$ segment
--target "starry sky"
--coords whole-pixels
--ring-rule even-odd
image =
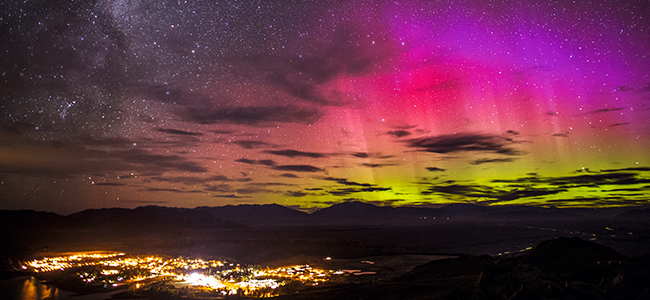
[[[634,206],[650,202],[650,5],[646,0],[560,1],[281,1],[36,0],[0,2],[0,209],[34,209],[66,214],[90,208],[154,205],[185,207],[275,203],[308,211],[346,201],[363,201],[379,205],[408,206],[462,203],[572,207]]]

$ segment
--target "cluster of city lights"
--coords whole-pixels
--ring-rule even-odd
[[[120,256],[124,256],[124,253],[99,253],[90,252],[86,253],[79,253],[65,256],[51,257],[45,257],[40,260],[35,260],[27,262],[21,267],[25,270],[29,270],[37,273],[40,272],[48,272],[58,270],[64,271],[63,270],[77,267],[93,265],[95,263],[103,260]]]
[[[284,267],[275,269],[243,266],[218,260],[191,259],[182,257],[170,258],[158,256],[147,256],[127,255],[123,253],[75,253],[73,254],[32,260],[21,264],[24,270],[39,273],[61,271],[71,271],[81,280],[83,284],[110,287],[128,286],[134,289],[146,289],[148,285],[162,279],[180,286],[187,286],[199,288],[203,291],[213,292],[225,295],[241,294],[265,297],[274,295],[274,290],[285,285],[290,282],[298,282],[304,285],[314,285],[331,280],[332,276],[342,275],[343,272],[319,269],[308,265],[300,265]]]

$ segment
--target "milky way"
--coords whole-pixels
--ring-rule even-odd
[[[157,205],[184,207],[274,203],[308,210],[355,199],[381,205],[436,205],[459,202],[492,205],[586,206],[591,207],[647,204],[650,194],[650,9],[646,1],[439,1],[275,1],[212,2],[198,1],[121,1],[16,1],[0,3],[0,102],[0,209],[32,209],[69,213],[88,208]]]

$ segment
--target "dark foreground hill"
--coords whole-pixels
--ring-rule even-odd
[[[461,300],[516,299],[538,300],[551,299],[650,299],[650,256],[627,258],[607,247],[577,238],[560,238],[541,243],[530,252],[519,257],[500,259],[488,256],[463,256],[451,259],[438,260],[416,267],[412,271],[390,281],[377,283],[357,283],[313,290],[305,293],[281,296],[277,299],[453,299]]]

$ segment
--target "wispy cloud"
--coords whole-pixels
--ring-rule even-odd
[[[440,182],[420,182],[416,184],[430,186],[421,192],[424,196],[435,194],[448,197],[456,198],[471,202],[482,201],[494,202],[511,201],[521,199],[527,199],[534,202],[536,198],[564,193],[583,188],[603,188],[596,192],[609,193],[609,197],[601,199],[611,205],[612,197],[617,196],[635,197],[650,196],[650,173],[650,168],[644,167],[635,168],[613,169],[572,176],[543,177],[531,172],[528,176],[514,179],[493,179],[489,185],[470,182],[462,183],[451,180]],[[547,199],[542,199],[540,204],[547,201],[553,202]],[[570,200],[562,200],[568,203]],[[608,189],[605,187],[613,187]]]
[[[156,181],[163,182],[178,183],[182,183],[186,185],[191,185],[208,183],[215,182],[248,182],[253,180],[249,178],[243,178],[229,179],[228,177],[221,175],[215,175],[213,176],[202,177],[196,176],[187,176],[165,177],[159,176],[151,177],[151,179]]]
[[[619,111],[624,109],[626,107],[620,107],[616,108],[612,108],[598,109],[593,112],[594,113],[602,113],[615,111]]]
[[[146,191],[151,192],[164,192],[183,193],[203,193],[203,191],[197,190],[186,190],[170,188],[147,188]]]
[[[398,164],[386,163],[374,163],[376,164],[368,163],[362,163],[361,166],[372,168],[377,168],[393,166],[398,166]]]
[[[185,121],[201,124],[230,124],[260,126],[274,125],[278,123],[313,123],[321,117],[322,113],[319,109],[312,107],[289,105],[240,106],[224,106],[223,103],[230,103],[230,101],[223,101],[226,97],[222,95],[210,96],[210,97],[172,85],[135,85],[130,88],[143,97],[161,102],[174,104],[176,108],[173,112]]]
[[[392,135],[398,138],[399,138],[411,135],[412,133],[408,131],[404,130],[396,130],[392,131],[388,131],[387,134]]]
[[[94,185],[101,186],[124,186],[127,184],[121,183],[104,182],[95,182]]]
[[[360,183],[352,181],[349,180],[345,178],[326,177],[322,180],[332,181],[342,185],[355,186],[370,187],[375,186],[375,185],[367,183]]]
[[[249,196],[244,196],[233,194],[226,194],[224,195],[214,195],[211,197],[218,198],[226,198],[237,199],[248,198],[252,198]]]
[[[0,159],[0,168],[3,172],[30,176],[57,177],[67,178],[80,175],[113,172],[117,173],[156,174],[161,174],[165,172],[178,171],[197,173],[208,171],[202,164],[178,155],[158,154],[152,150],[135,147],[136,142],[124,139],[100,140],[86,138],[68,141],[64,143],[18,140],[3,141],[1,148],[6,159]]]
[[[171,129],[160,128],[156,130],[159,132],[166,133],[176,135],[195,136],[200,136],[204,134],[200,133],[187,131],[183,131],[181,130]]]
[[[286,149],[288,150],[270,150],[262,151],[265,153],[292,158],[299,157],[318,158],[327,157],[328,155],[323,153],[307,152],[292,150]]]
[[[460,134],[444,135],[411,139],[405,141],[407,146],[423,151],[444,154],[448,153],[467,152],[487,152],[505,155],[523,155],[523,152],[512,147],[516,142],[499,135],[476,134],[465,133]]]
[[[386,188],[382,187],[351,187],[349,188],[344,188],[334,189],[326,191],[326,193],[336,196],[345,196],[350,195],[355,193],[368,192],[380,192],[393,190],[391,188],[387,187]]]
[[[322,115],[318,109],[288,105],[289,106],[260,106],[232,107],[211,109],[199,108],[188,108],[182,116],[184,120],[200,124],[217,124],[222,123],[244,125],[266,126],[278,123],[312,123],[317,121]]]
[[[241,140],[239,141],[233,141],[232,143],[240,146],[245,149],[254,149],[263,148],[267,146],[273,146],[275,145],[271,144],[261,141],[247,140]]]
[[[279,176],[287,178],[298,178],[300,177],[296,175],[291,173],[282,173],[284,174],[280,174]]]
[[[515,158],[493,158],[491,159],[486,158],[482,159],[478,159],[471,162],[469,163],[473,165],[478,165],[488,163],[495,163],[512,162],[516,160]]]
[[[283,171],[306,172],[318,172],[325,171],[325,170],[314,166],[308,165],[279,165],[277,166],[272,167],[272,169]]]
[[[234,161],[247,164],[257,165],[256,164],[268,166],[274,166],[278,164],[275,161],[266,159],[264,160],[253,160],[244,158],[240,158],[242,159],[238,159]]]
[[[536,188],[505,188],[501,189],[485,185],[474,185],[450,184],[448,185],[437,185],[431,186],[428,190],[421,192],[424,195],[437,194],[462,196],[468,198],[486,198],[501,201],[509,201],[523,198],[556,194],[567,191],[566,189],[548,188],[550,189]]]

